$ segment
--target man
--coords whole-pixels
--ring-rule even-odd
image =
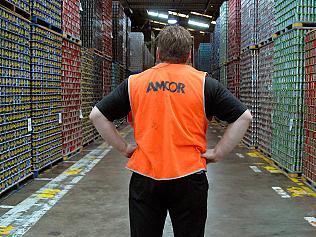
[[[207,209],[208,181],[205,173],[207,163],[215,163],[224,158],[240,141],[244,135],[252,119],[250,112],[218,82],[208,77],[206,73],[198,71],[187,64],[191,56],[190,52],[192,41],[190,33],[181,26],[169,26],[160,32],[157,38],[157,56],[163,63],[137,75],[132,76],[118,87],[115,91],[98,103],[91,113],[90,117],[98,131],[105,140],[129,159],[127,168],[133,172],[130,183],[129,200],[131,237],[162,237],[167,212],[169,212],[173,226],[175,237],[204,237]],[[207,118],[215,116],[230,123],[220,142],[212,149],[207,150],[206,132],[208,125]],[[128,144],[118,133],[112,123],[113,120],[126,116],[132,110],[134,133],[137,147]]]

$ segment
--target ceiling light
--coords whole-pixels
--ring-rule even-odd
[[[213,18],[213,16],[208,15],[199,13],[197,12],[191,12],[191,14],[199,16],[208,17],[209,18]]]
[[[204,23],[196,21],[190,20],[189,19],[188,24],[204,28],[209,28],[209,24]]]
[[[159,13],[158,15],[158,12],[151,11],[147,11],[148,15],[156,17],[158,17]]]
[[[216,21],[213,21],[210,23],[216,25]]]
[[[175,19],[169,19],[168,22],[168,24],[176,24],[178,21]]]
[[[189,18],[189,15],[184,14],[171,11],[168,11],[169,15],[177,16],[180,17],[185,18]]]
[[[164,19],[168,19],[168,15],[164,14],[158,14],[158,17]]]
[[[163,25],[167,25],[167,24],[163,22],[155,21],[151,20],[150,22],[157,24]]]

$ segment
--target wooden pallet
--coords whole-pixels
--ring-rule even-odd
[[[316,192],[316,182],[315,182],[303,175],[302,178],[304,183],[314,191]]]
[[[31,19],[31,21],[35,24],[39,25],[51,30],[52,31],[57,33],[63,35],[63,33],[62,29],[59,28],[49,23],[44,19],[40,17],[36,16],[32,16]]]
[[[21,9],[13,4],[9,2],[6,0],[0,0],[0,6],[2,6],[19,15],[28,20],[30,20],[30,12],[24,11],[26,10]]]
[[[316,29],[316,23],[314,22],[298,22],[291,24],[286,27],[283,29],[279,31],[272,35],[273,40],[274,39],[294,29]]]
[[[33,177],[36,178],[40,175],[40,173],[52,168],[54,167],[52,166],[56,166],[59,163],[63,161],[63,158],[60,158],[56,160],[49,163],[37,170],[32,170],[33,174]]]
[[[82,46],[82,42],[81,42],[80,38],[78,38],[74,36],[70,35],[72,34],[64,33],[63,36],[64,39],[68,39],[67,40],[80,46]]]
[[[95,54],[101,57],[105,57],[104,56],[103,52],[102,52],[97,49],[93,48],[89,48],[89,50],[93,52]]]
[[[275,160],[271,159],[271,162],[272,160],[274,166],[275,166],[280,170],[287,176],[290,178],[295,178],[302,177],[302,172],[297,172],[288,170],[287,168],[283,167],[277,162]]]
[[[273,38],[271,37],[259,43],[258,48],[259,46],[259,49],[263,47],[272,43],[273,42]]]

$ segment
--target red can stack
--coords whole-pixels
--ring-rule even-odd
[[[78,39],[80,39],[80,0],[63,0],[62,19],[62,29],[64,33],[71,37]]]
[[[305,55],[306,59],[305,63],[306,67],[305,92],[305,113],[304,120],[305,138],[304,142],[303,163],[303,175],[311,185],[316,185],[316,31],[311,31],[313,32],[308,33],[305,40],[306,44],[305,49],[306,54]]]
[[[240,30],[241,26],[241,0],[230,0],[228,3],[228,46],[229,44],[228,53],[228,73],[227,78],[228,88],[238,99],[240,96],[240,92],[239,94],[240,86],[240,68],[241,34]]]
[[[80,67],[81,55],[81,47],[74,43],[64,39],[62,49],[62,104],[63,108],[62,112],[63,132],[63,155],[66,156],[81,148],[82,144],[82,139],[81,112],[81,87],[80,83],[81,77]]]
[[[103,52],[104,56],[103,67],[103,94],[104,96],[110,93],[111,89],[112,71],[112,0],[103,0],[103,13],[102,17],[103,27]]]

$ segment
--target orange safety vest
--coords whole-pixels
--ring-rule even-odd
[[[164,180],[180,178],[206,169],[206,161],[200,154],[205,152],[207,143],[206,138],[206,133],[208,124],[205,113],[204,104],[204,86],[206,73],[198,71],[189,65],[162,63],[140,74],[131,76],[128,80],[130,101],[133,117],[134,136],[138,147],[128,162],[127,167],[130,170],[157,180]]]

